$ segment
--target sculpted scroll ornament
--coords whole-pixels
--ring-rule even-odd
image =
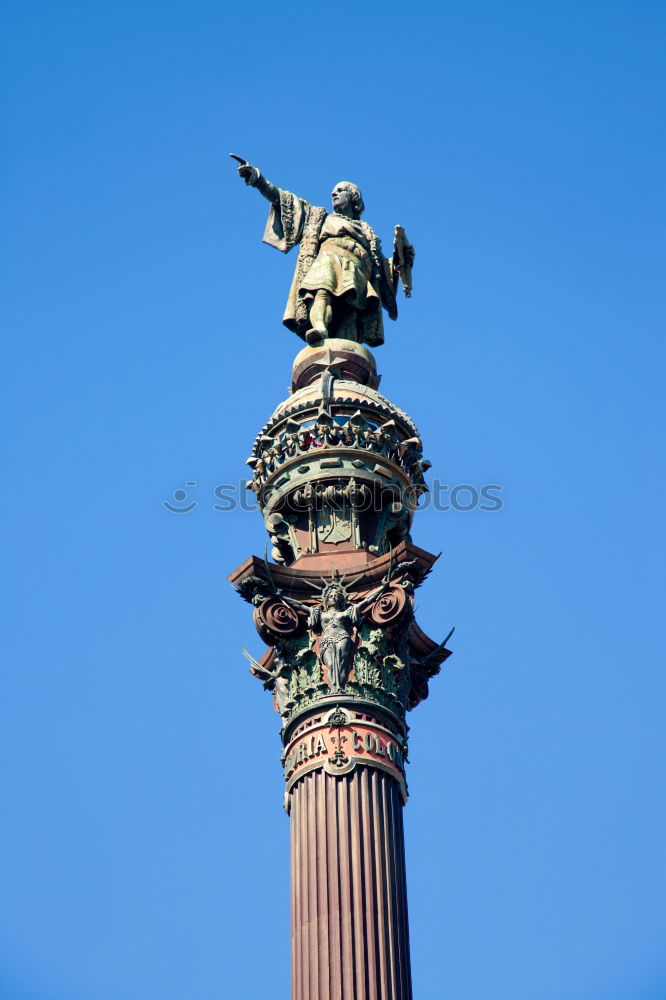
[[[303,631],[305,627],[305,617],[288,604],[276,597],[268,597],[255,609],[254,616],[255,625],[260,635],[268,645],[275,645],[282,640],[294,637]]]
[[[394,625],[401,619],[410,605],[405,589],[399,586],[392,586],[376,600],[370,609],[369,616],[373,623],[382,627]]]

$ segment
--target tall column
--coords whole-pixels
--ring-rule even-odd
[[[428,684],[450,652],[424,634],[414,619],[414,593],[438,558],[411,543],[410,528],[420,495],[426,491],[421,439],[410,417],[377,391],[379,380],[371,353],[355,342],[332,338],[321,346],[304,348],[294,361],[291,396],[277,408],[257,436],[250,460],[252,482],[270,539],[272,561],[252,556],[229,577],[241,596],[253,605],[255,626],[268,648],[258,660],[247,654],[252,672],[271,693],[282,722],[285,805],[291,823],[291,908],[292,1000],[408,1000],[412,997],[402,810],[406,801],[407,713],[428,695]]]
[[[385,770],[361,764],[343,775],[332,775],[325,769],[311,770],[297,779],[290,793],[291,855],[292,1000],[340,1000],[344,997],[362,1000],[408,1000],[412,996],[402,811],[404,801],[400,783]],[[355,730],[349,725],[338,732],[352,734]]]

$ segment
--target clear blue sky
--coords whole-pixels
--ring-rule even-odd
[[[405,810],[415,993],[418,1000],[662,1000],[666,997],[663,606],[664,60],[666,9],[658,2],[454,2],[373,6],[202,2],[8,2],[2,11],[2,288],[5,530],[9,559],[0,714],[0,995],[3,1000],[246,1000],[288,996],[288,821],[281,808],[278,720],[239,652],[262,650],[249,614],[224,577],[265,542],[258,514],[214,511],[213,489],[240,478],[254,434],[285,394],[298,339],[279,325],[294,261],[260,244],[266,204],[235,177],[228,150],[247,156],[277,183],[324,205],[334,182],[351,178],[363,188],[369,221],[388,241],[398,221],[417,247],[413,294],[377,355],[385,392],[417,420],[436,476],[445,483],[502,484],[501,512],[424,512],[413,527],[416,544],[445,555],[419,595],[419,621],[436,637],[456,624],[455,654],[412,719],[410,802]],[[188,481],[198,506],[188,514],[170,514],[161,504]]]

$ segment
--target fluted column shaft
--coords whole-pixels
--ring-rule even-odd
[[[337,777],[319,769],[304,775],[291,789],[291,896],[292,1000],[412,1000],[402,807],[399,785],[391,776],[376,768],[360,766],[350,773]]]

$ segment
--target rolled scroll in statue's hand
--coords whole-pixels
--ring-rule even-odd
[[[398,273],[400,280],[407,298],[411,297],[412,289],[412,268],[415,254],[413,246],[408,242],[403,226],[397,225],[394,231],[394,265],[395,269]]]

